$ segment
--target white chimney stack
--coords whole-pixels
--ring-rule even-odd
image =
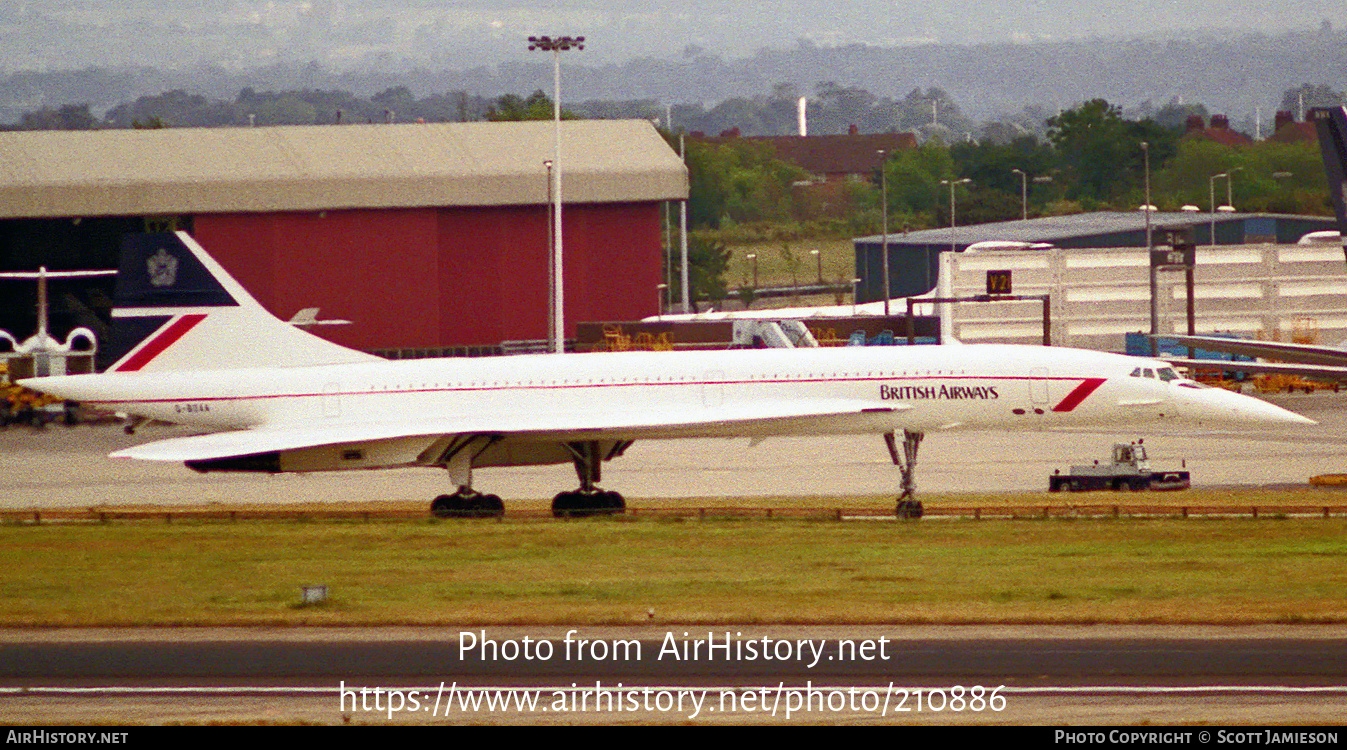
[[[807,135],[807,118],[806,114],[807,100],[805,97],[800,97],[797,104],[798,114],[798,124],[799,136],[803,137]]]

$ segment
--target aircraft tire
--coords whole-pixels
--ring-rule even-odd
[[[898,501],[895,512],[896,517],[902,519],[920,519],[924,514],[924,508],[920,500],[916,500],[906,499]]]
[[[432,515],[438,518],[449,518],[454,517],[460,514],[462,509],[462,501],[459,496],[445,494],[436,497],[432,502],[431,509]]]
[[[553,499],[552,504],[552,512],[554,517],[561,518],[572,517],[575,513],[575,495],[578,493],[566,492],[558,493]]]
[[[615,491],[608,491],[603,493],[605,497],[605,505],[610,513],[623,513],[626,508],[625,499],[621,494]]]
[[[598,515],[608,515],[625,512],[625,500],[621,494],[613,491],[602,491],[591,493],[574,491],[560,493],[553,499],[552,510],[554,517],[560,518],[564,517],[573,518],[588,517]]]
[[[504,515],[504,507],[502,499],[498,495],[492,494],[488,494],[477,497],[476,505],[477,515],[488,518],[495,517],[500,517]]]

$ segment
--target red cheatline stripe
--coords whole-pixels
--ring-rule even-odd
[[[132,356],[123,364],[115,369],[119,372],[136,371],[140,369],[174,343],[205,318],[206,314],[191,314],[181,316]]]
[[[1053,407],[1053,412],[1066,412],[1071,411],[1075,408],[1089,396],[1101,385],[1105,382],[1106,378],[1090,378],[1085,380],[1068,394],[1063,400]]]

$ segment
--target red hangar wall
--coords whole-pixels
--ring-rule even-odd
[[[553,122],[521,122],[0,133],[0,244],[47,248],[23,260],[55,267],[107,265],[120,232],[185,228],[270,311],[285,320],[302,308],[319,307],[321,319],[345,319],[352,325],[316,326],[308,330],[349,347],[404,356],[500,345],[504,341],[547,339],[549,330],[550,196],[547,162],[555,158]],[[568,337],[579,321],[632,319],[657,314],[657,287],[663,277],[661,202],[687,197],[687,172],[681,160],[646,121],[566,121],[562,129],[565,318]]]

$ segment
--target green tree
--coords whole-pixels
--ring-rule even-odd
[[[58,108],[44,108],[34,112],[23,114],[19,126],[20,130],[87,130],[96,128],[99,122],[91,113],[89,103],[77,105],[64,105]]]
[[[486,116],[489,121],[547,120],[554,117],[551,100],[540,88],[526,99],[517,95],[509,94],[497,98]],[[563,109],[561,113],[561,119],[576,119],[575,115]]]
[[[1032,136],[1019,136],[1002,146],[989,139],[974,143],[957,143],[949,148],[955,174],[972,179],[971,194],[959,204],[960,220],[970,222],[998,221],[1016,219],[1021,215],[1021,190],[1027,189],[1032,205],[1040,208],[1053,192],[1052,188],[1029,182],[1036,177],[1049,176],[1058,169],[1058,155],[1051,147]],[[947,201],[939,204],[943,223],[947,223]],[[1014,170],[1020,170],[1026,177],[1024,181]]]
[[[1048,119],[1049,140],[1057,150],[1066,168],[1074,193],[1080,197],[1106,201],[1126,186],[1126,166],[1134,149],[1119,109],[1102,99],[1095,99]]]
[[[951,178],[955,173],[955,166],[949,149],[936,142],[928,142],[916,149],[900,151],[888,159],[885,166],[887,177],[888,209],[890,216],[932,212],[939,202],[940,180]]]
[[[1230,190],[1234,206],[1243,211],[1269,211],[1318,214],[1332,213],[1327,202],[1326,182],[1317,144],[1305,142],[1288,144],[1273,142],[1257,143],[1242,149],[1233,149],[1214,142],[1197,139],[1184,139],[1179,142],[1174,158],[1154,175],[1154,193],[1160,206],[1172,210],[1186,204],[1209,210],[1212,197],[1212,176],[1220,174],[1231,175]],[[1214,182],[1217,204],[1225,202],[1225,180]]]
[[[724,244],[702,237],[690,236],[688,240],[688,256],[690,297],[694,311],[699,311],[699,300],[705,300],[716,306],[728,296],[728,289],[725,277],[729,265],[730,251]],[[673,298],[678,299],[682,295],[681,253],[675,252],[672,267],[671,292]]]
[[[794,215],[794,201],[791,189],[792,182],[808,178],[803,170],[777,159],[768,145],[747,140],[725,143],[712,143],[689,140],[687,144],[687,160],[690,182],[689,221],[693,226],[719,229],[726,220],[739,224],[766,221],[787,221]]]

